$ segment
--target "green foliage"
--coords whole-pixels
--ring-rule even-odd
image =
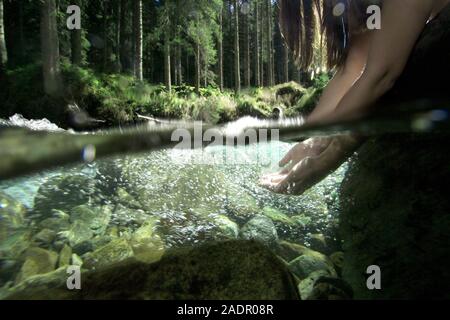
[[[315,86],[307,89],[296,83],[292,82],[268,88],[252,88],[244,90],[240,95],[236,96],[230,91],[221,92],[218,88],[212,86],[201,88],[198,94],[194,87],[186,85],[174,86],[171,93],[167,92],[164,85],[151,85],[146,82],[140,82],[130,75],[99,73],[91,69],[79,67],[64,62],[61,67],[65,90],[62,99],[50,98],[44,94],[42,86],[42,67],[38,64],[33,64],[12,70],[9,70],[0,84],[5,90],[1,90],[0,97],[3,105],[0,116],[5,117],[18,112],[29,118],[42,118],[44,114],[51,120],[63,125],[65,108],[70,103],[75,103],[95,118],[106,120],[109,126],[136,121],[138,114],[154,117],[193,120],[202,120],[214,124],[235,120],[236,118],[249,115],[261,118],[271,117],[274,107],[284,108],[286,116],[311,113],[328,79],[325,75],[314,80]]]

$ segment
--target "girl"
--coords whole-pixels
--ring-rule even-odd
[[[322,17],[326,37],[329,67],[335,67],[337,72],[326,88],[316,108],[306,121],[307,124],[324,124],[357,119],[369,113],[373,105],[391,89],[402,74],[422,32],[442,11],[450,11],[449,0],[280,0],[280,27],[287,43],[303,68],[307,68],[312,60],[313,29],[315,31],[316,16]],[[281,160],[280,165],[285,168],[280,172],[262,177],[261,184],[275,192],[300,194],[321,180],[332,171],[338,168],[363,142],[363,138],[355,135],[342,135],[330,137],[320,137],[307,140],[297,145]],[[381,30],[367,30],[367,8],[372,5],[378,5],[381,9]]]

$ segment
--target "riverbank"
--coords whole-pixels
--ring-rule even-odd
[[[280,112],[287,116],[303,115],[310,113],[328,79],[326,76],[319,77],[311,82],[311,87],[306,88],[295,82],[291,82],[267,88],[250,88],[243,90],[239,96],[230,90],[221,91],[213,87],[203,88],[197,93],[194,87],[186,85],[174,86],[169,93],[164,86],[137,81],[134,77],[120,74],[105,74],[67,64],[61,65],[64,82],[64,90],[59,96],[53,97],[44,94],[41,67],[38,63],[27,66],[8,71],[0,79],[2,108],[0,118],[7,118],[14,114],[22,114],[25,118],[34,119],[46,118],[62,127],[73,127],[72,114],[80,111],[89,115],[80,129],[88,129],[85,127],[105,127],[132,124],[142,120],[141,116],[161,118],[201,120],[214,124],[235,120],[240,117],[249,115],[264,118],[278,116]]]

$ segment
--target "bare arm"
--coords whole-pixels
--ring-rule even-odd
[[[340,68],[324,90],[319,102],[313,112],[309,117],[309,121],[321,119],[334,111],[341,100],[363,73],[367,60],[369,49],[371,34],[372,33],[368,32],[354,38],[347,57],[345,64]]]
[[[382,29],[374,32],[370,47],[366,68],[362,75],[344,96],[333,112],[320,119],[317,117],[310,119],[309,124],[319,123],[323,124],[358,118],[366,114],[374,103],[391,88],[404,69],[415,44],[426,24],[433,10],[434,0],[390,0],[384,2],[382,13]]]

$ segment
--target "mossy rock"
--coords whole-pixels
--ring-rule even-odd
[[[299,257],[312,251],[312,250],[302,245],[286,241],[280,241],[277,247],[277,249],[276,253],[281,257],[288,262],[289,262]]]
[[[65,277],[57,286],[54,282],[46,283],[42,280],[40,284],[28,287],[22,286],[16,290],[12,289],[6,299],[85,299],[89,300],[102,299],[125,299],[210,300],[296,300],[300,298],[292,275],[281,261],[269,250],[265,246],[253,241],[227,241],[229,242],[213,243],[190,249],[175,250],[164,256],[158,263],[148,264],[129,260],[100,270],[84,273],[82,277],[82,290],[69,292],[66,288]],[[56,277],[52,276],[50,280]]]
[[[34,247],[36,248],[30,248],[25,252],[25,256],[23,266],[22,264],[21,270],[16,280],[16,283],[19,283],[35,275],[47,273],[55,270],[56,265],[58,258],[58,254],[52,251],[47,250],[40,248]]]
[[[318,252],[313,251],[309,250],[299,257],[293,260],[289,264],[290,270],[298,277],[303,280],[307,277],[312,273],[316,271],[323,270],[327,272],[331,276],[337,276],[336,272],[333,267],[332,262],[324,255]]]
[[[86,205],[82,205],[73,208],[70,212],[70,218],[72,222],[81,221],[88,226],[92,230],[95,235],[101,235],[105,233],[106,229],[110,222],[112,213],[112,210],[109,206],[97,207]]]
[[[269,207],[264,207],[262,213],[263,215],[271,219],[275,225],[277,230],[278,235],[279,235],[282,239],[284,235],[289,235],[293,230],[298,228],[298,226],[295,221],[291,219],[288,215],[277,209]]]
[[[123,261],[130,258],[134,255],[133,249],[127,239],[121,238],[112,241],[109,243],[99,248],[93,252],[89,253],[84,256],[84,266],[88,269],[96,269],[109,266],[109,265]]]
[[[257,215],[249,221],[241,228],[240,235],[241,239],[251,240],[255,240],[260,242],[266,245],[271,247],[275,245],[279,239],[277,231],[273,221],[269,218],[263,215]]]

